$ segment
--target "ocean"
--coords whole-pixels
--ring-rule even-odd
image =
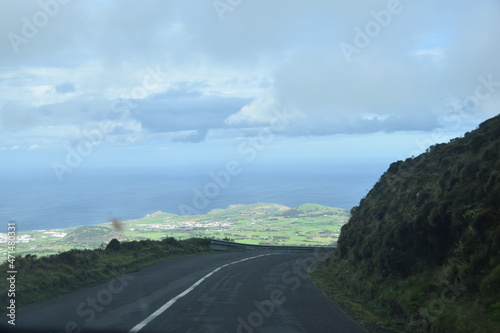
[[[356,206],[372,187],[383,172],[385,167],[349,166],[334,168],[319,168],[314,170],[302,168],[280,168],[273,170],[245,170],[237,174],[230,175],[224,170],[202,168],[178,169],[166,169],[156,168],[140,169],[75,170],[72,174],[66,174],[63,182],[59,182],[53,173],[48,171],[10,174],[3,173],[0,177],[0,220],[6,226],[0,232],[6,232],[8,221],[16,221],[18,231],[66,228],[77,226],[104,223],[115,217],[122,220],[141,218],[155,211],[160,211],[177,214],[203,214],[215,208],[226,208],[230,205],[269,202],[294,207],[307,203],[314,203],[348,209]]]

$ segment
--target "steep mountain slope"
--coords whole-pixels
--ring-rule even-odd
[[[477,129],[447,143],[433,146],[425,153],[415,158],[393,163],[359,205],[353,208],[349,222],[342,228],[337,250],[322,269],[332,285],[346,289],[353,297],[379,311],[398,317],[401,324],[407,330],[441,332],[487,332],[500,327],[500,115],[480,124]]]

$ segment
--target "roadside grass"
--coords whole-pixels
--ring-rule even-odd
[[[186,255],[212,253],[209,248],[210,238],[192,238],[180,240],[170,237],[161,241],[147,240],[125,242],[111,241],[106,248],[101,248],[92,250],[86,249],[73,249],[53,255],[39,257],[32,255],[19,256],[15,258],[15,266],[18,272],[16,276],[16,308],[21,308],[44,301],[79,288],[105,281],[115,276],[134,271],[146,266],[171,258]],[[9,299],[6,291],[0,297],[1,314],[5,314]],[[2,279],[0,283],[0,290],[9,290],[8,280]],[[4,262],[0,267],[3,272],[8,271],[8,263]]]
[[[469,293],[470,289],[455,280],[445,278],[442,268],[423,272],[404,279],[393,277],[383,280],[374,276],[368,277],[357,267],[350,267],[345,261],[333,262],[329,260],[317,263],[311,273],[312,281],[332,299],[341,304],[345,311],[357,320],[377,332],[378,327],[400,332],[455,332],[460,333],[481,332],[500,332],[500,302],[488,300]]]
[[[380,332],[385,330],[389,330],[393,332],[403,332],[404,321],[400,318],[395,317],[390,315],[390,309],[380,303],[372,302],[369,296],[356,292],[356,288],[347,288],[336,279],[332,279],[332,269],[323,261],[315,264],[312,268],[310,274],[313,283],[327,295],[331,299],[338,303],[346,313],[371,331],[374,332]],[[349,273],[347,268],[344,273]]]

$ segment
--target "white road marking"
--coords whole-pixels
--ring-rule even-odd
[[[172,299],[166,303],[145,319],[130,330],[128,333],[134,333],[138,332],[154,319],[165,311],[170,307],[178,300],[186,295],[199,285],[209,277],[218,271],[225,267],[248,260],[265,256],[271,255],[273,254],[264,254],[262,255],[246,258],[236,261],[223,265],[209,273],[195,283],[190,287],[183,292]]]

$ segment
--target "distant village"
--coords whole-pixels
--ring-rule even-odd
[[[50,230],[36,230],[36,231],[46,235],[39,236],[42,238],[54,237],[61,238],[65,237],[68,234],[60,231]],[[17,235],[16,238],[16,243],[28,243],[33,240],[32,235],[28,235],[24,234],[26,235]],[[8,239],[8,234],[6,233],[0,233],[0,243],[7,243]]]
[[[166,224],[136,224],[136,226],[142,228],[129,228],[130,231],[134,231],[138,230],[144,231],[167,230],[193,230],[199,228],[214,228],[229,227],[235,225],[229,222],[215,221],[184,221],[180,222],[162,221]]]

